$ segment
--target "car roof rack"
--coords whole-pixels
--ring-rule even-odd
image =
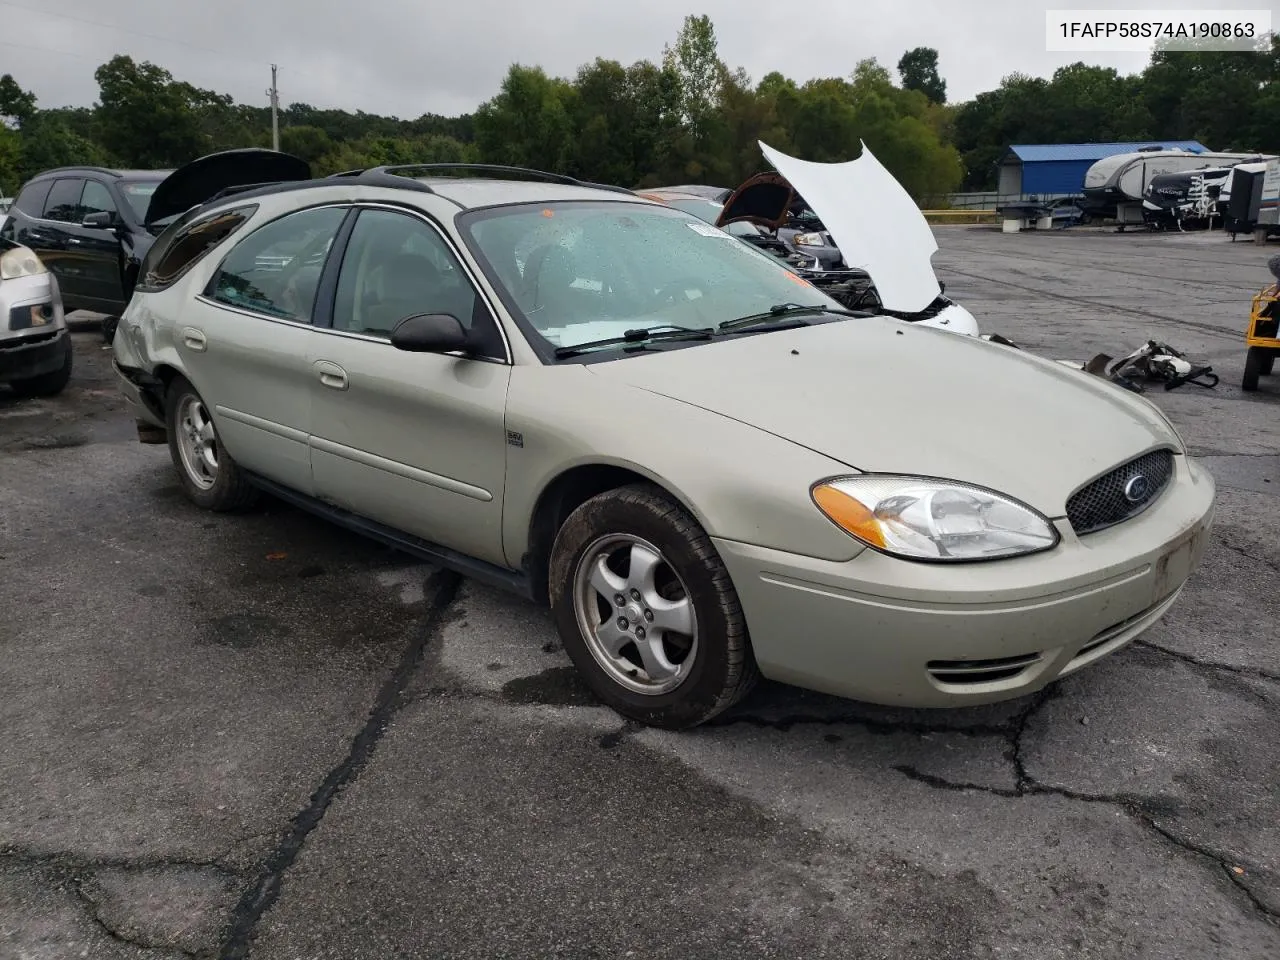
[[[41,178],[53,174],[60,174],[74,172],[95,172],[119,178],[122,174],[118,169],[112,169],[94,165],[68,165],[41,171],[36,176]]]
[[[437,162],[433,163],[387,165],[339,173],[331,176],[362,178],[372,175],[384,174],[406,179],[405,171],[418,171],[429,175],[435,173],[442,174],[466,171],[478,171],[492,175],[516,174],[553,183],[632,194],[631,190],[618,186],[585,181],[566,175],[519,166],[479,163]]]

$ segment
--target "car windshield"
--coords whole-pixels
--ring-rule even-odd
[[[630,330],[682,328],[705,329],[742,316],[765,313],[781,303],[839,310],[841,306],[769,256],[693,216],[666,206],[603,201],[515,205],[483,210],[460,218],[465,239],[497,287],[506,305],[527,330],[552,347],[571,346],[622,335]]]
[[[153,194],[162,181],[124,181],[119,184],[120,190],[133,211],[137,220],[141,222],[145,222],[146,213]]]

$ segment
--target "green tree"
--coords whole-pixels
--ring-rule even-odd
[[[718,43],[712,22],[707,15],[690,15],[685,17],[682,28],[674,44],[664,47],[663,65],[678,78],[682,117],[696,143],[707,134],[712,114],[719,100],[725,69],[718,55]]]
[[[36,97],[19,86],[11,74],[7,73],[0,77],[0,121],[9,126],[21,126],[32,118],[36,111]]]
[[[938,53],[936,49],[925,47],[916,47],[904,53],[898,62],[897,67],[903,89],[921,91],[932,103],[941,104],[946,103],[946,82],[940,76],[938,68]]]
[[[182,165],[209,151],[211,139],[203,129],[189,85],[176,83],[168,71],[150,63],[137,64],[129,56],[117,55],[94,72],[101,90],[97,114],[100,143],[127,164],[142,168],[166,168]]]
[[[548,76],[541,67],[528,67],[517,64],[510,68],[497,96],[478,107],[475,117],[476,146],[487,162],[524,166],[560,173],[566,168],[572,152],[572,114],[575,91],[569,82]]]

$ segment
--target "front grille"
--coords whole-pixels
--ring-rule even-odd
[[[1136,516],[1156,500],[1168,484],[1173,474],[1173,453],[1164,449],[1150,452],[1129,462],[1093,481],[1076,492],[1067,500],[1067,518],[1078,536],[1104,529]]]

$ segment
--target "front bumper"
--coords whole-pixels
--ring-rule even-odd
[[[60,370],[66,362],[67,355],[72,351],[70,336],[65,327],[47,333],[31,335],[25,338],[10,338],[0,339],[0,383],[29,379]]]
[[[849,562],[835,563],[719,539],[714,541],[738,591],[761,674],[771,679],[851,699],[903,707],[951,707],[994,702],[1024,696],[1123,647],[1153,625],[1171,607],[1206,550],[1214,512],[1215,486],[1211,475],[1194,461],[1179,455],[1173,482],[1157,502],[1136,518],[1079,539],[1064,521],[1058,524],[1064,541],[1053,551],[1022,558],[952,566],[903,561],[866,549]]]
[[[66,325],[60,291],[52,274],[46,273],[32,276],[23,276],[0,281],[0,383],[33,378],[60,370],[72,348]]]

